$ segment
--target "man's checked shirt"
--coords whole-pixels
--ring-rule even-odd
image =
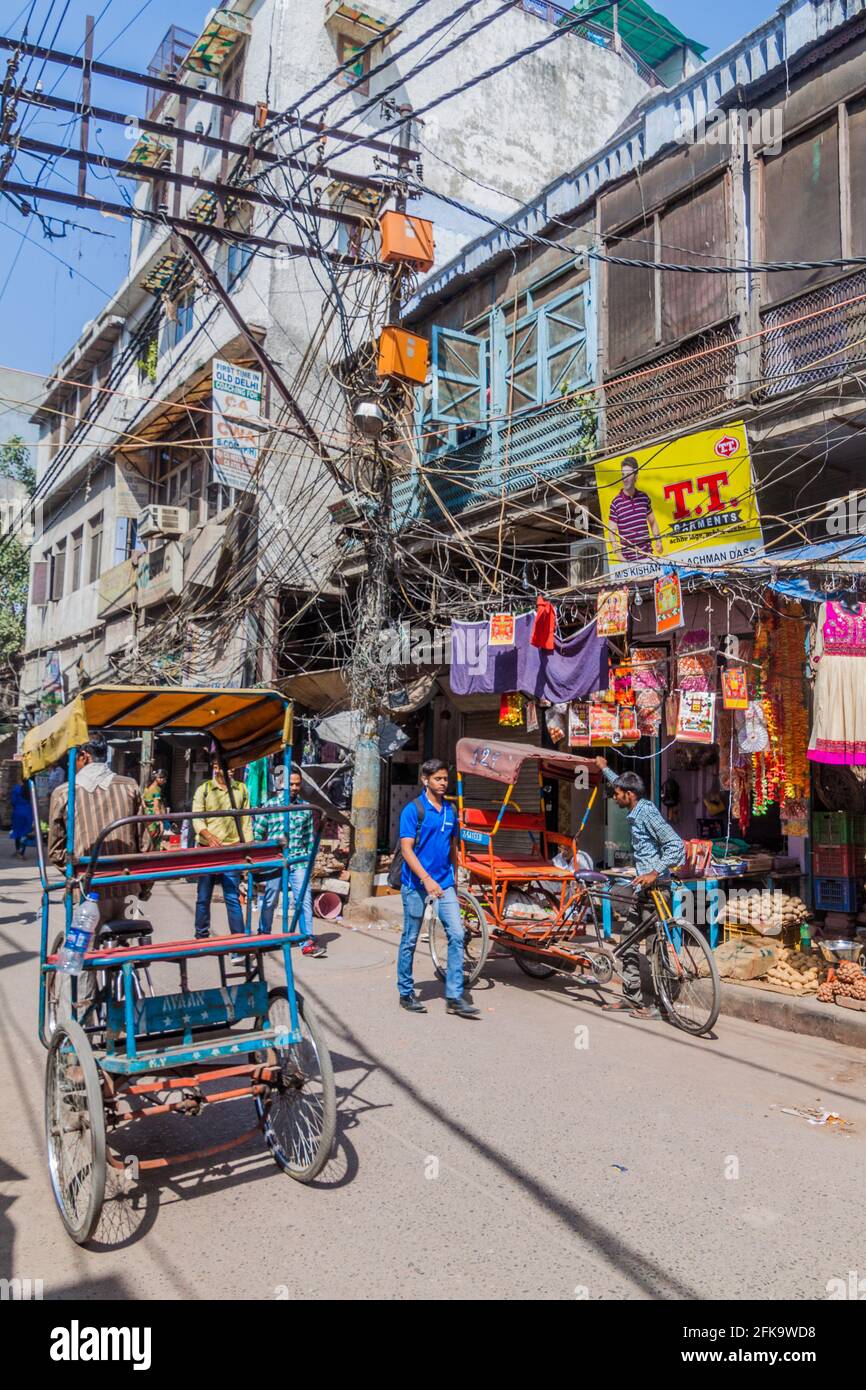
[[[663,873],[684,864],[686,855],[685,844],[651,801],[642,797],[628,815],[635,865],[638,875],[654,872]],[[618,774],[608,767],[603,770],[606,781],[613,783],[617,782]]]
[[[299,861],[309,856],[312,851],[314,842],[314,828],[312,811],[307,810],[288,813],[288,858],[293,861]],[[283,812],[270,809],[285,804],[280,796],[258,809],[254,819],[253,836],[255,840],[278,840],[286,833],[284,827],[286,817]],[[300,804],[300,798],[292,798],[292,804]]]

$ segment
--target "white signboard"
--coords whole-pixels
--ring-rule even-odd
[[[212,481],[243,491],[252,490],[258,461],[260,429],[242,424],[245,417],[259,421],[261,417],[262,395],[262,373],[214,358],[212,369],[213,448],[212,461]]]

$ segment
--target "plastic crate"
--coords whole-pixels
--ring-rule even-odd
[[[813,844],[819,846],[829,846],[850,845],[854,838],[854,817],[847,812],[814,812],[812,818],[812,836]],[[856,819],[864,820],[863,816]]]
[[[813,875],[837,878],[853,878],[866,874],[866,846],[859,844],[820,846],[813,850],[812,859]]]
[[[817,910],[832,911],[856,912],[858,905],[858,880],[847,878],[819,877],[813,880],[814,903]]]

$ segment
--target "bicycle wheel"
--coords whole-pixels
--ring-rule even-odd
[[[658,928],[651,954],[652,977],[657,996],[670,1021],[685,1031],[697,1035],[709,1032],[718,1018],[721,1001],[721,984],[714,955],[703,935],[687,922],[667,922],[667,930],[675,938],[672,943],[663,927]]]
[[[270,1091],[255,1097],[256,1110],[265,1139],[275,1161],[282,1170],[300,1182],[310,1182],[321,1172],[332,1154],[336,1125],[336,1097],[333,1069],[329,1051],[316,1016],[300,994],[296,994],[302,1041],[284,1046],[273,1045],[269,1052],[256,1054],[258,1061],[265,1063],[275,1058],[281,1071]],[[285,987],[271,989],[268,996],[268,1023],[280,1030],[291,1031],[291,1018],[288,993]]]
[[[59,1213],[67,1232],[76,1243],[83,1244],[93,1234],[103,1205],[106,1181],[106,1133],[100,1073],[89,1042],[81,1027],[71,1020],[58,1022],[51,1040],[46,1069],[45,1120],[50,1180]]]
[[[464,988],[469,988],[476,981],[484,966],[489,950],[489,937],[486,916],[483,908],[474,896],[464,889],[456,889],[464,930]],[[434,918],[430,931],[430,951],[436,974],[440,980],[446,981],[448,937],[438,913]]]

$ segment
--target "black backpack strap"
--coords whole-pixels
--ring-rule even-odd
[[[426,807],[422,797],[417,797],[415,801],[417,816],[417,823],[415,835],[413,843],[413,849],[417,848],[420,837],[420,832],[426,812]]]

